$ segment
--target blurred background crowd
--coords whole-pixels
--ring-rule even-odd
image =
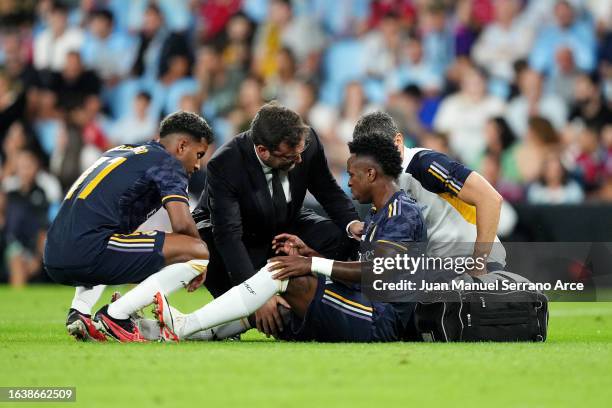
[[[40,275],[43,235],[65,192],[82,171],[95,161],[101,152],[117,144],[142,142],[154,138],[160,117],[179,109],[201,113],[214,128],[218,146],[246,128],[262,103],[274,99],[298,112],[322,137],[331,169],[342,187],[347,191],[345,165],[353,127],[361,114],[381,109],[393,114],[409,146],[423,146],[445,152],[483,174],[506,199],[500,234],[511,233],[515,217],[510,206],[519,203],[550,204],[576,204],[585,201],[612,201],[612,0],[103,0],[1,0],[0,5],[0,145],[1,149],[0,236],[0,277],[18,286]],[[196,198],[203,186],[204,173],[192,179],[191,192]]]

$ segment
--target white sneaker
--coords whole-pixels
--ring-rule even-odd
[[[154,297],[154,307],[153,312],[160,326],[160,341],[170,341],[179,342],[180,338],[178,334],[183,326],[185,321],[184,317],[185,315],[181,313],[176,309],[170,306],[165,296],[161,292],[157,292]]]

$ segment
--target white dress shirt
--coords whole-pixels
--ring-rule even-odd
[[[273,195],[273,188],[272,184],[273,172],[274,169],[264,164],[258,155],[255,149],[255,153],[264,173],[271,196]],[[279,175],[285,197],[287,202],[291,202],[291,195],[288,177],[288,172],[279,170]]]

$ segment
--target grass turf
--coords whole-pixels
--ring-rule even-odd
[[[206,406],[210,407],[339,406],[362,407],[429,406],[568,407],[608,407],[612,398],[612,303],[552,303],[548,342],[541,344],[429,344],[424,343],[356,344],[283,343],[269,341],[254,331],[247,333],[240,342],[161,344],[77,343],[66,335],[64,328],[66,309],[72,297],[72,288],[53,286],[35,286],[19,290],[0,286],[0,386],[76,386],[77,403],[47,403],[52,406],[61,405],[91,407],[163,407]],[[200,292],[195,294],[180,293],[170,298],[174,304],[188,312],[209,299]],[[19,403],[17,407],[36,406],[41,404]],[[109,290],[102,299],[109,299]]]

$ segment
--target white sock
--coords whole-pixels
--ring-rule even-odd
[[[129,315],[153,303],[154,296],[158,292],[168,295],[187,285],[190,281],[204,271],[208,263],[208,260],[194,260],[184,263],[179,263],[170,265],[163,268],[158,272],[150,276],[137,286],[128,292],[119,299],[109,305],[108,314],[112,317],[118,319],[128,319]]]
[[[251,326],[247,318],[242,318],[210,329],[199,331],[188,336],[187,339],[190,340],[206,341],[215,340],[221,340],[245,332],[251,328]]]
[[[184,323],[180,328],[175,327],[175,333],[181,338],[186,338],[193,333],[246,317],[253,313],[266,303],[271,297],[286,290],[288,280],[282,281],[272,279],[272,274],[265,266],[253,276],[240,285],[235,286],[225,293],[203,307],[190,314],[185,315]]]
[[[104,285],[98,285],[91,288],[80,286],[75,288],[75,294],[72,303],[71,308],[75,309],[84,314],[91,315],[92,309],[95,305],[99,299],[103,292],[106,286]]]

